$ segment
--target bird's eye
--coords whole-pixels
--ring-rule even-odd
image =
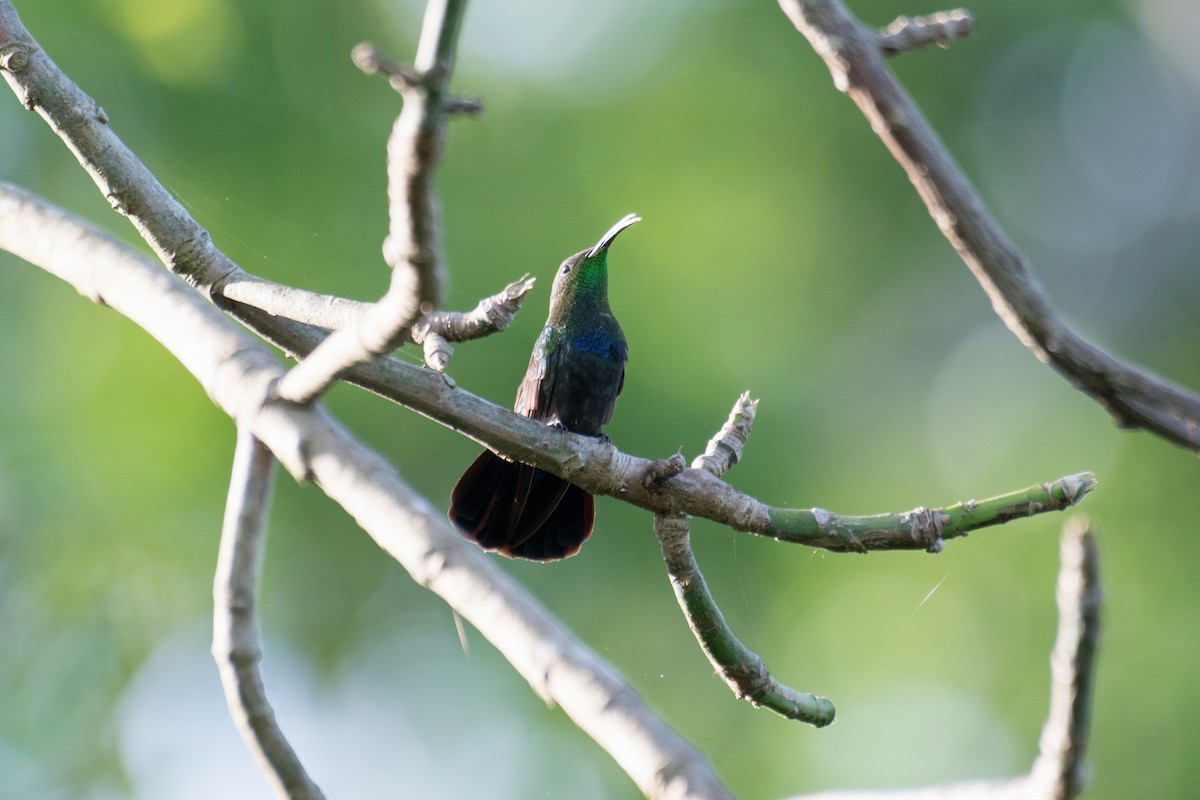
[[[561,267],[560,274],[564,275],[568,274],[571,270],[571,264],[565,262]]]

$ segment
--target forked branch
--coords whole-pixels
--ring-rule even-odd
[[[705,656],[738,698],[745,699],[755,706],[767,708],[787,718],[822,727],[833,722],[835,712],[833,703],[825,698],[793,690],[774,679],[759,656],[744,645],[731,630],[708,588],[690,545],[690,525],[685,514],[655,514],[654,531],[659,542],[670,580],[680,607]],[[758,401],[744,393],[735,405],[727,421],[709,442],[705,452],[694,460],[693,467],[706,470],[718,478],[739,460],[752,427]],[[683,460],[666,461],[682,470]],[[661,480],[664,472],[659,470],[654,481]]]
[[[415,64],[415,79],[403,92],[404,102],[387,147],[390,224],[383,248],[384,259],[393,270],[388,290],[355,325],[338,330],[322,342],[280,382],[279,396],[297,403],[311,403],[351,366],[392,351],[407,337],[409,328],[422,315],[440,307],[446,276],[440,247],[433,177],[444,144],[447,115],[442,103],[452,72],[456,46],[466,0],[432,0],[428,4]],[[436,337],[425,336],[428,358],[440,369],[449,359],[448,347]]]
[[[0,182],[0,247],[63,279],[87,297],[102,302],[144,328],[189,370],[218,406],[264,443],[296,479],[312,479],[420,584],[434,591],[494,645],[541,698],[559,708],[611,755],[647,797],[679,800],[728,800],[732,798],[703,755],[659,718],[609,664],[572,634],[522,587],[452,529],[444,514],[413,490],[381,456],[360,443],[318,405],[300,406],[274,398],[271,388],[284,374],[273,354],[179,281],[124,244],[36,198]]]
[[[918,107],[883,62],[887,38],[859,22],[839,0],[777,0],[784,11],[825,62],[838,89],[849,94],[912,182],[938,227],[976,277],[988,295],[997,314],[1027,348],[1108,410],[1120,427],[1142,427],[1178,445],[1200,454],[1200,395],[1119,360],[1080,336],[1057,314],[1027,260],[987,210],[984,203]]]

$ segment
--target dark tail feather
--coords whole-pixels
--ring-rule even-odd
[[[566,492],[550,515],[532,537],[510,548],[507,554],[520,558],[538,561],[558,560],[576,554],[592,532],[594,519],[594,500],[590,494],[576,486],[568,483]]]
[[[508,461],[486,450],[466,471],[453,491],[449,513],[450,519],[462,532],[485,549],[497,551],[507,556],[540,561],[556,560],[575,554],[591,533],[594,517],[594,501],[588,493],[554,475],[526,465]]]

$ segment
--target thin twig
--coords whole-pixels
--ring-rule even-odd
[[[426,364],[437,371],[445,370],[452,354],[450,343],[471,340],[504,330],[511,324],[525,297],[534,284],[534,277],[526,275],[506,286],[501,292],[480,301],[476,308],[469,312],[432,312],[422,315],[411,327],[411,338],[415,343],[423,345]]]
[[[270,780],[278,796],[292,800],[323,800],[324,794],[310,778],[277,722],[274,710],[268,700],[259,667],[263,652],[255,609],[256,588],[260,572],[275,461],[270,451],[247,430],[239,428],[214,584],[214,624],[212,652],[217,663],[230,712],[246,744]]]
[[[351,54],[352,62],[367,75],[383,74],[398,92],[402,92],[407,88],[419,86],[422,81],[422,76],[414,70],[396,61],[368,42],[362,42],[354,47]]]
[[[834,704],[826,698],[795,690],[779,682],[771,675],[761,657],[743,644],[731,630],[708,587],[690,546],[688,518],[684,515],[656,514],[652,528],[659,541],[673,590],[690,628],[709,662],[738,698],[746,700],[756,707],[766,708],[786,718],[822,727],[833,722],[835,714]]]
[[[1079,389],[1107,409],[1120,427],[1143,427],[1178,445],[1200,453],[1200,396],[1117,359],[1081,337],[1060,318],[1026,260],[986,209],[980,197],[914,102],[885,65],[879,35],[856,20],[839,0],[778,0],[780,6],[825,62],[838,89],[850,95],[913,183],[935,222],[991,298],[994,310],[1022,343]]]
[[[446,277],[440,250],[437,203],[433,187],[433,175],[444,144],[447,117],[442,107],[444,91],[451,78],[456,42],[467,0],[429,0],[415,62],[416,84],[405,84],[403,108],[395,123],[387,147],[390,223],[382,254],[393,271],[388,290],[357,325],[336,331],[290,372],[279,385],[280,396],[296,403],[308,403],[320,396],[347,368],[394,349],[401,343],[413,321],[441,305]],[[444,364],[445,358],[439,353],[435,360]]]
[[[371,308],[371,304],[312,292],[275,283],[242,272],[225,280],[220,289],[218,304],[228,309],[237,316],[238,306],[248,306],[275,316],[327,330],[335,330],[359,324]],[[428,337],[436,337],[448,343],[472,340],[505,330],[509,326],[534,283],[534,278],[527,275],[510,283],[496,294],[482,299],[473,310],[462,312],[436,311],[421,315],[405,333],[405,339],[424,346]],[[447,344],[433,358],[426,345],[426,364],[440,371],[446,368],[452,351]]]
[[[705,756],[656,716],[612,667],[572,634],[524,589],[451,528],[444,514],[411,489],[378,454],[364,446],[316,404],[303,407],[273,399],[272,384],[284,375],[281,366],[264,345],[236,326],[184,284],[124,244],[19,189],[0,184],[0,247],[62,278],[87,297],[106,304],[138,324],[172,353],[196,378],[217,405],[267,445],[294,477],[314,480],[420,583],[431,589],[490,640],[545,702],[557,705],[606,750],[650,799],[728,800],[731,796],[715,775]]]
[[[768,509],[769,522],[764,530],[754,532],[780,540],[836,551],[864,552],[887,549],[923,549],[932,553],[941,552],[946,539],[962,536],[974,530],[1049,511],[1065,510],[1078,504],[1097,485],[1093,473],[1080,473],[983,500],[967,500],[942,508],[919,507],[904,513],[854,517],[835,514],[822,509]]]
[[[361,42],[352,51],[352,61],[367,75],[380,74],[387,77],[392,88],[402,94],[412,88],[421,86],[427,79],[413,69],[406,67],[383,53],[374,45],[368,42]],[[477,114],[483,111],[482,102],[477,99],[452,96],[444,94],[442,100],[442,111],[447,114]]]
[[[780,683],[770,674],[761,658],[742,643],[731,630],[710,592],[690,546],[690,525],[685,514],[655,514],[653,523],[674,592],[690,628],[707,658],[738,698],[747,700],[757,707],[765,707],[787,718],[823,727],[833,722],[835,713],[833,704],[828,699],[796,691]],[[704,454],[694,459],[693,468],[706,470],[718,478],[739,460],[753,424],[758,402],[744,392],[738,400],[725,424],[710,440]],[[682,467],[681,459],[665,462],[678,465],[676,472]],[[664,471],[660,470],[654,484],[665,478]]]
[[[890,56],[912,51],[933,44],[944,47],[957,38],[964,38],[970,36],[974,29],[974,21],[969,12],[963,8],[915,17],[900,16],[880,32],[879,44],[884,54]]]
[[[394,270],[407,270],[413,273],[409,280],[421,311],[435,310],[441,306],[446,280],[444,260],[440,251],[438,224],[439,209],[433,186],[433,175],[444,145],[446,134],[446,115],[443,107],[454,66],[456,48],[467,0],[428,0],[414,67],[421,82],[406,89],[402,111],[397,118],[387,144],[389,215],[389,232],[383,246],[384,259]]]

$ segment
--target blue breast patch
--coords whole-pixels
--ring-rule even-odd
[[[571,340],[572,347],[580,351],[591,352],[606,356],[612,353],[614,343],[611,337],[599,330],[575,336]]]

